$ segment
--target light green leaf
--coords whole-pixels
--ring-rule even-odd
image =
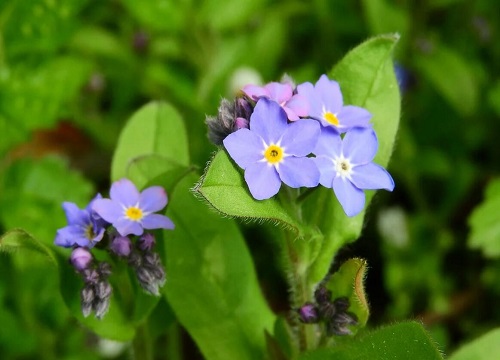
[[[29,233],[21,229],[13,229],[4,234],[0,238],[0,252],[14,252],[27,250],[36,252],[41,254],[47,258],[53,265],[57,265],[57,261],[54,254],[51,249],[41,242],[32,237]]]
[[[410,359],[441,360],[443,358],[432,339],[429,336],[420,323],[414,322],[405,322],[381,328],[362,336],[342,345],[331,348],[318,350],[304,354],[298,359],[303,360],[364,360],[368,359],[373,360],[393,360]]]
[[[183,178],[172,194],[167,213],[176,225],[175,231],[165,233],[167,282],[162,291],[168,300],[178,319],[194,339],[207,360],[263,359],[266,351],[265,330],[272,332],[275,318],[262,296],[251,257],[240,232],[234,221],[219,216],[194,197],[190,190],[197,177],[193,175]]]
[[[254,199],[251,195],[244,180],[242,174],[231,160],[226,152],[221,150],[215,155],[200,182],[195,189],[204,198],[216,209],[225,215],[233,217],[239,217],[258,220],[264,219],[280,223],[295,230],[297,234],[301,235],[305,231],[300,223],[291,217],[288,212],[284,209],[276,198],[258,201]]]
[[[469,343],[465,344],[449,357],[449,360],[487,360],[492,359],[492,354],[500,354],[500,328],[496,328]]]
[[[496,179],[489,184],[486,190],[484,201],[474,209],[468,220],[469,225],[472,229],[468,239],[468,245],[472,248],[481,249],[486,257],[500,257],[500,212],[497,210],[500,209],[500,179]]]
[[[374,161],[383,166],[387,166],[391,155],[399,122],[400,112],[400,99],[399,90],[393,67],[392,56],[393,49],[399,38],[397,35],[385,35],[370,39],[352,50],[335,66],[330,75],[331,78],[339,82],[343,96],[345,105],[355,105],[365,108],[371,112],[373,127],[377,134],[379,142],[379,149]],[[363,224],[365,211],[354,217],[349,218],[345,214],[331,189],[319,188],[307,200],[305,214],[311,214],[309,221],[319,226],[325,237],[324,245],[317,251],[317,259],[310,271],[310,277],[311,283],[319,282],[327,273],[332,259],[337,250],[344,245],[357,239],[361,232]],[[374,192],[366,191],[366,206],[368,206]]]
[[[189,166],[189,156],[187,138],[186,132],[183,121],[180,115],[171,105],[161,102],[153,102],[146,105],[133,114],[122,131],[113,157],[111,173],[111,178],[114,181],[127,176],[127,170],[131,163],[136,158],[148,155],[154,155],[161,156],[180,165]]]
[[[348,311],[353,313],[357,316],[358,324],[356,327],[363,327],[366,325],[369,315],[369,308],[365,293],[364,282],[366,276],[367,262],[363,259],[355,258],[347,260],[326,284],[326,288],[331,290],[334,298],[343,297],[348,297],[350,304],[350,306]]]
[[[467,116],[473,114],[478,105],[479,95],[479,88],[478,79],[473,71],[473,67],[469,65],[466,58],[452,49],[440,44],[431,44],[432,48],[430,51],[423,54],[417,54],[414,60],[414,64],[425,79],[433,85],[436,89],[450,104],[457,111],[462,115]]]

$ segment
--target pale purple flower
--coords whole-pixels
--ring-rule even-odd
[[[368,189],[372,190],[381,189],[392,191],[394,187],[394,181],[388,172],[382,167],[372,162],[378,149],[378,141],[375,133],[372,129],[362,128],[354,128],[347,132],[343,138],[333,128],[323,128],[318,143],[314,152],[316,156],[314,160],[321,173],[320,183],[327,188],[332,188],[341,205],[348,216],[354,216],[361,212],[365,203],[365,195],[363,190]]]
[[[323,126],[332,127],[343,133],[354,127],[370,127],[369,122],[371,118],[371,113],[366,109],[356,106],[351,105],[343,106],[343,98],[339,84],[333,80],[329,80],[326,75],[322,75],[315,85],[308,82],[301,84],[297,86],[297,93],[306,98],[309,104],[309,117],[319,120]]]
[[[167,196],[163,188],[159,186],[154,186],[147,188],[140,193],[134,184],[129,180],[124,178],[113,183],[110,190],[110,199],[100,199],[95,201],[93,205],[93,210],[105,220],[113,225],[121,236],[125,236],[130,234],[137,235],[143,235],[143,229],[173,229],[175,224],[166,216],[154,213],[163,209],[166,205],[168,201]]]
[[[79,209],[76,204],[69,202],[64,202],[62,206],[65,212],[68,223],[68,226],[58,229],[54,243],[59,246],[64,247],[71,247],[76,246],[91,248],[102,239],[104,234],[106,223],[92,212],[92,206],[95,201],[101,199],[101,195],[99,193],[87,206],[85,209]]]
[[[309,107],[307,100],[303,95],[293,94],[293,89],[291,83],[284,83],[272,82],[262,87],[254,85],[247,85],[242,89],[245,94],[257,102],[261,98],[266,98],[275,101],[282,107],[290,121],[295,121],[300,119],[300,117],[304,117],[308,115]]]
[[[307,157],[315,148],[320,132],[319,123],[313,120],[302,120],[288,124],[286,113],[277,103],[262,97],[257,103],[250,120],[250,129],[241,129],[227,136],[223,143],[232,159],[245,170],[244,177],[246,182],[253,197],[258,200],[268,199],[278,193],[282,181],[292,188],[317,186],[319,181],[319,172],[312,158]]]

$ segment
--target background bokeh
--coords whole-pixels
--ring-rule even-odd
[[[328,70],[350,49],[372,35],[397,32],[402,36],[393,57],[402,95],[402,117],[396,145],[389,169],[396,182],[395,192],[378,194],[368,213],[363,237],[340,252],[337,261],[358,255],[367,259],[370,266],[366,283],[372,311],[369,327],[409,318],[422,320],[445,354],[499,324],[500,268],[500,190],[497,182],[500,172],[500,59],[498,3],[494,0],[357,0],[246,0],[109,0],[1,0],[0,5],[0,234],[12,228],[23,228],[47,244],[52,244],[56,229],[65,225],[61,201],[73,201],[83,207],[96,191],[108,188],[111,156],[122,125],[133,112],[150,100],[161,99],[173,104],[183,115],[190,137],[190,149],[195,163],[202,169],[215,148],[206,138],[205,115],[215,114],[221,97],[231,97],[246,83],[278,80],[286,73],[298,82],[313,81]],[[18,254],[0,254],[0,359],[97,359],[113,355],[113,345],[92,335],[71,317],[59,294],[56,272],[41,257]],[[260,230],[245,224],[245,233],[264,289],[274,309],[285,312],[287,288]],[[186,353],[196,357],[196,349],[186,334],[180,331]]]

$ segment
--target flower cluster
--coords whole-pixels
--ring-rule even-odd
[[[209,138],[217,145],[222,143],[231,157],[244,171],[244,177],[252,196],[258,200],[268,199],[277,194],[282,182],[292,188],[324,186],[332,189],[347,215],[354,216],[361,212],[365,204],[364,190],[385,189],[392,192],[394,185],[393,179],[383,167],[373,163],[378,147],[378,140],[370,122],[372,114],[367,110],[357,106],[345,105],[339,84],[323,74],[315,84],[307,82],[294,87],[290,82],[282,83],[273,82],[262,87],[247,85],[242,90],[242,95],[232,103],[223,100],[217,117],[208,117]]]
[[[105,199],[99,194],[83,209],[79,209],[76,204],[67,202],[63,203],[63,208],[66,214],[68,225],[58,230],[55,240],[56,245],[67,248],[73,248],[70,262],[77,272],[81,275],[85,285],[81,292],[81,305],[84,316],[88,316],[93,312],[97,318],[102,318],[106,313],[109,307],[112,290],[111,286],[107,279],[111,274],[111,265],[103,261],[96,261],[90,250],[95,247],[108,250],[111,255],[126,260],[135,272],[139,283],[145,291],[154,295],[159,295],[159,289],[165,282],[165,272],[159,256],[154,250],[155,240],[154,235],[144,230],[163,229],[174,229],[174,224],[168,217],[154,213],[163,209],[168,204],[167,196],[163,188],[158,186],[153,186],[139,192],[133,183],[127,179],[122,179],[113,183],[110,190],[110,199]]]
[[[332,292],[323,286],[319,286],[315,292],[315,303],[308,302],[298,309],[299,319],[304,323],[324,323],[326,328],[326,333],[329,335],[349,335],[351,332],[348,326],[357,324],[357,319],[355,314],[347,311],[350,305],[348,297],[339,297],[332,301]]]

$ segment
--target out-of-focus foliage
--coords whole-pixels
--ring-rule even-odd
[[[396,49],[396,68],[403,97],[400,128],[389,168],[397,185],[393,194],[378,195],[369,210],[361,238],[338,256],[338,262],[356,255],[368,259],[367,296],[372,309],[368,326],[409,318],[419,318],[435,337],[440,349],[449,355],[461,344],[499,325],[500,313],[496,300],[500,295],[499,236],[494,232],[497,225],[496,188],[500,167],[497,135],[500,131],[500,47],[498,43],[500,16],[496,0],[431,0],[423,2],[405,0],[313,1],[230,0],[182,1],[5,0],[0,2],[0,232],[21,227],[50,248],[56,230],[65,224],[61,201],[73,201],[82,207],[95,193],[107,187],[112,155],[125,120],[149,100],[165,100],[181,112],[188,135],[191,158],[201,169],[215,149],[205,138],[204,114],[215,114],[221,97],[234,95],[238,88],[257,77],[266,81],[277,80],[286,72],[299,81],[312,81],[329,70],[344,54],[371,35],[398,31],[401,39]],[[28,252],[0,253],[0,358],[5,359],[97,359],[104,356],[110,345],[76,323],[59,293],[57,268],[43,256]],[[273,230],[243,226],[261,284],[273,310],[286,315],[286,287],[274,264],[278,260],[261,241]],[[154,322],[145,330],[161,344],[172,359],[201,357],[164,300],[156,306],[144,304],[144,312],[153,311]],[[156,168],[159,161],[153,157],[135,160],[127,170],[140,182],[143,168]],[[115,356],[124,356],[124,345],[119,345]],[[169,163],[168,171],[179,171],[177,164]],[[139,150],[133,154],[147,155]]]

